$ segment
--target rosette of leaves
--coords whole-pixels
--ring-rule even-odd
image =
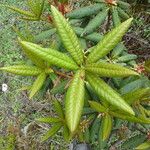
[[[126,11],[130,10],[130,6],[128,3],[118,0],[119,1],[113,0],[94,0],[98,3],[92,5],[81,8],[74,10],[69,13],[66,14],[66,17],[70,19],[80,19],[86,17],[91,17],[88,22],[84,28],[83,32],[81,34],[83,37],[92,33],[98,29],[104,22],[106,19],[107,17],[109,21],[111,16],[112,16],[112,19],[114,27],[118,26],[121,22],[123,20],[125,20],[129,18],[128,12]]]
[[[3,67],[0,68],[1,71],[5,71],[13,74],[24,76],[36,76],[37,78],[34,82],[32,86],[28,87],[24,87],[21,89],[29,89],[30,91],[29,97],[30,99],[40,90],[44,83],[48,75],[54,71],[50,68],[49,69],[49,64],[45,63],[42,59],[38,58],[31,53],[25,49],[24,48],[24,52],[27,56],[33,63],[35,65],[28,65],[24,64],[22,65],[18,65]]]
[[[54,22],[55,26],[64,46],[68,52],[67,54],[58,51],[51,48],[43,48],[36,44],[24,41],[19,41],[22,48],[43,60],[49,62],[52,66],[56,66],[62,68],[73,71],[74,75],[71,81],[67,91],[65,95],[65,115],[66,123],[72,135],[76,133],[81,117],[84,104],[85,90],[85,82],[88,82],[103,102],[103,103],[110,104],[113,108],[117,108],[123,112],[129,114],[134,115],[133,109],[123,100],[121,96],[108,85],[101,77],[119,77],[117,76],[123,77],[133,75],[138,75],[137,73],[121,66],[112,64],[106,63],[99,61],[102,57],[106,56],[121,39],[131,24],[132,18],[131,18],[118,26],[105,36],[96,46],[88,56],[86,54],[73,30],[67,21],[63,16],[56,8],[52,6],[51,8]]]

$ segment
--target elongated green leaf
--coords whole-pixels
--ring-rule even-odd
[[[150,93],[150,88],[141,88],[134,91],[130,91],[132,92],[127,93],[124,95],[123,96],[124,100],[129,104],[131,105],[135,102],[143,98],[144,98],[144,96],[148,93]]]
[[[119,0],[117,2],[119,6],[120,7],[126,10],[130,8],[131,7],[130,4]]]
[[[33,66],[21,65],[16,65],[12,66],[4,67],[0,68],[0,70],[15,74],[25,76],[36,76],[42,72],[42,70],[38,68]]]
[[[71,27],[67,21],[62,15],[55,7],[51,6],[52,13],[55,24],[62,41],[65,47],[71,55],[73,59],[74,59],[77,64],[81,65],[83,62],[83,51],[79,41],[76,35]]]
[[[125,19],[123,20],[129,19],[129,15],[122,9],[121,8],[117,8],[119,16],[123,19]]]
[[[137,55],[132,54],[129,54],[122,56],[117,59],[117,62],[126,62],[137,59]]]
[[[139,144],[144,142],[146,138],[146,136],[144,135],[136,135],[130,138],[122,144],[121,148],[124,150],[135,149],[135,146],[136,148]]]
[[[107,108],[106,108],[102,105],[99,103],[95,101],[89,101],[90,107],[92,108],[98,112],[105,113],[107,110]]]
[[[146,150],[150,149],[150,141],[146,141],[148,142],[145,142],[141,144],[137,147],[134,149],[139,150]]]
[[[97,117],[94,121],[91,127],[90,133],[90,137],[91,143],[94,143],[96,140],[96,136],[99,129],[101,118],[99,117]]]
[[[57,124],[59,123],[55,124],[49,131],[48,129],[47,133],[42,137],[42,141],[44,141],[51,137],[55,134],[57,133],[55,132],[58,132],[62,126],[62,124]]]
[[[98,43],[103,37],[100,33],[94,32],[90,34],[82,37],[84,38],[84,39]],[[81,35],[84,31],[84,29],[79,27],[73,27],[73,28],[75,32],[78,36],[82,36]]]
[[[84,96],[85,92],[84,85],[84,72],[83,70],[79,70],[75,75],[70,85],[66,95],[65,106],[65,114],[67,123],[69,128],[72,133],[74,133],[78,126],[82,112],[82,111],[84,104]]]
[[[65,117],[63,109],[59,101],[58,100],[54,100],[54,104],[53,102],[55,110],[58,116],[62,119],[66,118]]]
[[[63,131],[63,136],[65,141],[69,142],[70,136],[69,130],[67,126],[65,125],[64,124]]]
[[[104,10],[98,13],[88,24],[85,28],[83,33],[81,34],[85,35],[89,34],[96,30],[97,28],[101,26],[101,25],[105,20],[108,14],[108,9],[104,9]]]
[[[107,55],[120,41],[123,36],[130,26],[133,18],[131,18],[121,24],[115,28],[110,32],[99,42],[95,48],[89,55],[87,58],[87,63],[92,63],[97,61],[101,58]]]
[[[43,123],[56,123],[61,122],[61,119],[59,118],[45,117],[43,118],[39,118],[35,120]]]
[[[88,64],[85,69],[90,72],[93,73],[99,74],[97,75],[104,77],[102,76],[107,77],[124,77],[132,75],[137,75],[139,74],[135,72],[119,65],[117,64],[113,64],[100,62],[98,63],[92,64]]]
[[[104,141],[109,138],[112,128],[112,119],[110,115],[109,114],[105,114],[105,115],[102,120],[102,137],[103,141]]]
[[[49,48],[43,48],[36,44],[30,43],[31,42],[20,41],[20,43],[24,50],[25,49],[27,52],[31,53],[44,60],[51,63],[52,64],[63,68],[70,69],[76,69],[74,70],[78,69],[78,67],[73,60],[66,55],[62,53],[57,51],[58,50],[54,50]]]
[[[91,74],[87,74],[86,77],[87,80],[92,87],[98,95],[99,97],[102,101],[106,101],[112,105],[120,110],[124,111],[130,114],[134,114],[134,113],[131,107],[122,99],[120,95],[109,86],[101,79],[96,76]]]
[[[77,19],[82,18],[88,16],[90,16],[94,14],[97,14],[99,10],[100,11],[104,6],[105,8],[105,4],[93,4],[95,5],[88,6],[74,10],[68,13],[66,16],[69,18],[75,19],[76,18]]]
[[[46,39],[51,38],[51,37],[56,31],[55,27],[54,29],[53,27],[52,29],[44,31],[43,31],[37,35],[35,36],[35,40],[36,42],[40,42]]]
[[[119,112],[114,112],[110,111],[112,112],[108,112],[115,117],[119,118],[123,120],[127,120],[131,122],[140,123],[150,124],[150,119],[141,117],[136,117],[132,115],[122,114],[121,112],[117,113]]]
[[[31,90],[29,97],[31,99],[41,88],[42,87],[44,82],[46,78],[46,74],[45,73],[41,73],[37,78],[33,84]]]
[[[6,5],[0,4],[0,6],[5,7],[11,10],[26,16],[29,17],[33,17],[34,19],[35,15],[28,11],[23,10],[13,6]]]
[[[113,59],[118,57],[118,56],[122,54],[122,52],[127,48],[122,44],[124,43],[119,43],[113,50],[111,54],[111,56]]]
[[[118,14],[117,7],[113,7],[112,10],[112,16],[113,26],[116,27],[121,24],[121,22]]]

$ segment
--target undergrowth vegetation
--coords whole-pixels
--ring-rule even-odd
[[[9,150],[18,149],[37,149],[41,150],[52,149],[75,149],[76,145],[80,143],[85,143],[89,145],[92,150],[103,150],[119,149],[123,150],[132,149],[150,149],[150,134],[149,130],[150,118],[150,106],[149,102],[150,96],[150,82],[148,73],[150,72],[150,61],[148,57],[140,59],[140,55],[137,55],[131,48],[136,47],[136,43],[133,44],[134,36],[139,35],[141,39],[137,38],[136,40],[140,41],[139,48],[143,46],[141,43],[145,43],[146,50],[149,44],[145,38],[149,38],[149,32],[144,29],[143,34],[139,33],[143,24],[148,26],[146,18],[144,23],[139,18],[133,19],[133,5],[121,0],[107,0],[75,1],[27,0],[27,2],[18,1],[19,6],[9,4],[4,1],[0,3],[1,11],[5,9],[9,11],[17,14],[14,22],[8,23],[5,29],[5,23],[6,15],[2,19],[2,33],[6,33],[2,38],[2,55],[0,71],[4,72],[2,75],[2,83],[8,83],[8,78],[14,79],[15,86],[12,88],[5,84],[6,90],[2,89],[2,94],[1,98],[2,108],[1,126],[0,148]],[[5,72],[25,77],[17,78],[5,73]],[[5,32],[10,26],[11,23],[12,29],[7,33]],[[12,36],[12,30],[16,33],[17,37]],[[16,104],[14,106],[12,97],[15,97]],[[26,83],[23,87],[17,82]],[[10,90],[16,88],[15,93]],[[132,34],[134,29],[138,32]],[[10,47],[12,52],[7,51]],[[9,37],[14,41],[10,42]],[[22,94],[18,95],[19,91]],[[8,119],[13,120],[9,122]],[[141,24],[137,23],[141,21]],[[139,28],[136,28],[137,24]]]

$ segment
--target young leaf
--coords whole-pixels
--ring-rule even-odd
[[[57,124],[59,123],[56,124],[49,130],[47,132],[42,138],[42,142],[43,142],[54,135],[54,133],[55,135],[57,131],[58,132],[62,126],[62,124]]]
[[[71,55],[75,62],[79,65],[81,65],[83,62],[83,51],[79,41],[76,35],[71,27],[67,21],[62,15],[55,7],[51,6],[51,9],[54,21],[59,34],[64,45],[66,49]]]
[[[45,117],[43,118],[39,118],[35,120],[43,123],[56,123],[61,122],[61,119],[59,118]]]
[[[31,54],[35,55],[40,58],[46,61],[51,63],[52,64],[63,68],[76,70],[77,68],[78,70],[78,67],[72,59],[66,55],[56,50],[55,50],[48,48],[43,48],[36,44],[30,43],[31,42],[20,41],[20,44],[26,52],[33,53]]]
[[[141,144],[137,147],[136,146],[135,150],[146,150],[150,149],[150,141],[146,141],[148,142],[145,142]]]
[[[135,72],[119,65],[118,64],[114,64],[99,62],[100,63],[91,64],[87,64],[87,65],[85,69],[90,72],[93,73],[99,74],[97,75],[104,77],[102,76],[107,77],[124,77],[132,75],[137,75],[139,74]]]
[[[29,97],[30,100],[39,90],[40,90],[43,85],[44,82],[46,78],[46,74],[45,73],[41,73],[37,78],[33,84],[31,90]]]
[[[99,42],[95,48],[89,55],[87,58],[87,63],[92,63],[96,62],[101,58],[107,55],[120,41],[123,36],[130,26],[133,19],[134,18],[131,18],[121,24],[115,28],[110,32]]]
[[[108,109],[104,107],[104,106],[97,102],[93,101],[89,101],[90,107],[98,112],[105,113],[107,110]]]
[[[67,14],[66,17],[74,19],[84,18],[82,17],[90,16],[94,14],[97,14],[99,10],[100,11],[105,5],[106,4],[93,4],[95,5],[88,6],[74,10]]]
[[[39,75],[42,71],[42,70],[38,68],[33,66],[21,65],[16,65],[12,66],[4,67],[0,68],[0,70],[9,72],[10,73],[17,74],[15,75],[29,76],[35,76]]]
[[[112,119],[110,115],[109,114],[105,114],[105,115],[102,119],[102,137],[103,141],[104,141],[109,138],[112,128]]]
[[[84,95],[85,91],[84,86],[84,74],[85,74],[83,70],[79,70],[75,75],[70,85],[66,94],[65,107],[65,113],[67,124],[71,132],[74,133],[78,126],[82,112],[82,111],[84,104]]]
[[[89,34],[96,30],[100,25],[101,27],[101,25],[105,20],[108,14],[108,9],[104,9],[104,10],[99,12],[88,24],[85,28],[83,33],[81,34],[85,35]]]
[[[92,87],[98,95],[101,100],[106,101],[118,109],[134,115],[134,112],[130,106],[122,99],[120,95],[109,86],[101,79],[96,76],[91,74],[87,74],[86,77],[87,80]]]
[[[62,119],[66,118],[65,117],[64,112],[60,103],[58,100],[54,100],[54,104],[53,102],[55,110],[58,116]]]

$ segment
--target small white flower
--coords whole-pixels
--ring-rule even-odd
[[[2,83],[2,92],[7,92],[8,88],[8,85],[4,83],[3,85]]]

